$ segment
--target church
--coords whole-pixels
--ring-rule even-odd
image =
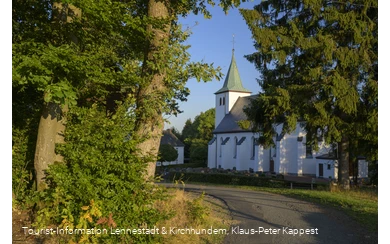
[[[231,62],[222,88],[215,92],[215,108],[216,110],[214,136],[208,145],[208,168],[217,168],[243,170],[252,170],[255,172],[269,172],[278,174],[317,177],[333,179],[337,179],[338,173],[337,160],[331,146],[327,145],[323,142],[319,142],[319,149],[315,152],[310,145],[306,145],[306,133],[302,126],[298,124],[296,130],[290,134],[281,134],[282,126],[276,125],[278,134],[274,137],[275,147],[271,148],[264,148],[256,142],[258,135],[249,130],[242,129],[238,124],[239,121],[248,119],[243,110],[257,95],[251,96],[251,92],[244,87],[239,74],[233,51]],[[364,178],[368,177],[368,163],[363,159],[358,161],[358,178]]]

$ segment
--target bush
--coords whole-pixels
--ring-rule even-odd
[[[207,159],[208,155],[208,147],[206,143],[206,145],[202,145],[198,143],[195,143],[191,145],[190,154],[190,159],[191,163],[204,163],[204,166],[206,166]]]
[[[179,178],[186,182],[186,181],[199,182],[230,185],[236,185],[255,186],[270,187],[281,188],[288,187],[289,183],[282,180],[266,178],[264,177],[255,177],[239,175],[231,174],[214,174],[192,173],[178,173],[170,172],[168,176],[169,180],[179,179]]]
[[[163,198],[163,189],[146,183],[142,176],[146,168],[146,162],[136,156],[136,146],[138,142],[127,134],[133,130],[134,121],[127,111],[128,106],[121,105],[114,116],[107,118],[105,109],[94,106],[90,108],[73,108],[67,115],[67,125],[65,133],[65,139],[66,143],[58,146],[58,152],[64,156],[64,162],[50,166],[47,177],[48,189],[41,193],[39,200],[44,203],[43,207],[39,212],[36,226],[44,227],[55,223],[61,227],[78,228],[129,228],[138,228],[148,226],[152,226],[158,221],[165,217],[154,206],[155,201]],[[111,243],[150,242],[156,236],[152,235],[110,235],[110,230],[107,235],[72,235],[73,240],[79,242],[95,242],[98,238],[100,242]]]
[[[13,112],[12,113],[12,191],[15,196],[16,203],[23,207],[29,207],[28,205],[32,204],[32,198],[34,190],[34,160],[37,138],[37,134],[41,111],[42,103],[41,94],[31,88],[21,89],[21,87],[13,86],[12,105]]]
[[[178,157],[178,153],[174,147],[168,144],[161,144],[159,150],[159,161],[164,162],[170,162],[176,160]]]

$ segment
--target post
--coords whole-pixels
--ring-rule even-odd
[[[312,178],[311,186],[311,190],[313,190],[313,185],[315,182],[315,178]]]

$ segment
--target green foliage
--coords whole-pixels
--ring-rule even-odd
[[[196,128],[193,125],[193,121],[192,123],[191,119],[187,119],[184,126],[182,130],[181,136],[181,140],[183,140],[183,141],[188,138],[195,137],[196,132]]]
[[[240,175],[228,174],[221,174],[199,173],[175,173],[171,172],[168,177],[171,180],[178,178],[182,179],[185,182],[199,182],[217,184],[231,185],[252,186],[258,186],[276,188],[280,188],[289,187],[289,182],[284,181],[279,179],[274,179],[262,177],[253,177]],[[180,175],[180,177],[177,176]]]
[[[178,153],[176,149],[172,146],[168,144],[161,144],[159,150],[159,161],[164,162],[168,162],[175,161],[178,157]]]
[[[30,188],[39,115],[44,103],[51,102],[71,107],[78,106],[90,106],[93,102],[105,103],[111,94],[138,95],[139,88],[150,84],[150,74],[142,76],[145,50],[148,38],[147,25],[153,23],[156,28],[161,28],[164,21],[151,19],[147,14],[147,5],[141,1],[110,1],[76,0],[55,2],[63,7],[61,14],[53,8],[53,2],[46,0],[29,0],[25,1],[15,0],[12,7],[12,56],[13,114],[13,189],[15,194]],[[154,64],[157,69],[168,71],[164,81],[167,87],[161,99],[146,97],[146,101],[157,101],[162,106],[152,106],[136,114],[138,120],[147,117],[151,108],[161,109],[168,113],[179,113],[177,100],[185,100],[190,91],[185,86],[186,81],[193,76],[199,79],[209,80],[213,77],[218,79],[221,75],[219,68],[214,68],[212,64],[190,62],[190,57],[187,51],[189,46],[184,44],[190,33],[181,30],[181,26],[177,24],[170,31],[169,50],[162,59]],[[177,15],[194,10],[196,5],[183,8],[175,10]],[[71,15],[71,8],[80,10],[81,15]]]
[[[368,168],[370,182],[369,183],[376,186],[378,185],[378,162],[376,161],[369,163]]]
[[[153,207],[154,201],[163,196],[160,189],[145,183],[142,174],[145,170],[146,162],[157,155],[141,159],[137,157],[137,146],[151,135],[147,134],[138,139],[134,125],[142,125],[146,118],[156,120],[155,115],[179,113],[177,100],[185,101],[190,91],[184,85],[191,78],[207,81],[221,78],[220,68],[201,62],[191,62],[185,43],[189,35],[177,22],[178,15],[185,15],[191,12],[209,15],[203,0],[173,1],[168,18],[153,19],[148,14],[148,5],[143,1],[122,1],[64,0],[57,2],[45,0],[15,0],[12,9],[12,65],[13,111],[13,190],[18,200],[25,200],[28,190],[32,188],[31,178],[39,116],[44,103],[52,102],[62,105],[69,105],[69,112],[66,116],[65,144],[58,145],[55,150],[64,157],[63,162],[52,165],[47,172],[48,189],[36,195],[39,208],[36,225],[41,226],[54,223],[76,227],[113,226],[135,228],[145,225],[152,225],[164,216]],[[150,242],[153,236],[133,235],[118,236],[112,235],[89,239],[84,236],[72,236],[79,242]],[[162,50],[151,57],[145,54],[153,35],[148,29],[163,30],[169,22],[171,27],[166,39],[155,49]],[[107,114],[108,101],[111,95],[119,93],[125,97],[139,99],[119,106],[115,114]],[[149,88],[156,74],[164,78],[158,85],[165,87],[156,93],[138,97],[141,90]],[[239,1],[225,0],[220,4],[226,11],[231,5],[238,6]],[[73,14],[76,9],[81,11],[79,15]],[[61,7],[54,10],[56,4]]]
[[[251,122],[248,120],[241,120],[237,122],[237,123],[241,129],[247,130],[251,128]]]
[[[13,86],[12,95],[12,105],[13,109],[12,118],[12,190],[15,195],[15,200],[21,205],[26,204],[28,200],[31,200],[34,174],[34,156],[37,137],[37,132],[40,115],[40,106],[37,106],[37,103],[40,104],[41,100],[39,96],[34,90],[29,88],[21,90],[19,86]]]
[[[183,128],[181,136],[181,140],[185,142],[185,154],[187,148],[187,154],[184,156],[190,156],[191,160],[199,161],[204,162],[207,158],[207,147],[208,143],[213,137],[212,131],[214,130],[215,118],[215,110],[216,109],[212,108],[196,116],[193,123],[192,123],[190,119],[187,120]]]
[[[152,226],[165,216],[153,207],[156,200],[164,198],[163,190],[156,186],[145,182],[141,174],[145,172],[145,159],[138,158],[134,152],[139,141],[129,138],[128,131],[132,131],[134,127],[134,115],[127,112],[128,104],[119,105],[116,115],[107,117],[105,108],[94,105],[90,108],[73,108],[67,115],[67,128],[65,132],[65,144],[58,145],[57,150],[64,158],[64,162],[51,165],[47,175],[48,189],[41,193],[39,200],[44,207],[40,210],[37,225],[45,225],[53,223],[71,227],[81,226],[90,228],[95,227],[106,228],[110,227],[127,228],[137,228],[143,226]],[[154,235],[109,235],[98,236],[103,240],[113,242],[150,241]],[[93,202],[101,213],[90,214],[90,218],[86,218],[86,211]],[[81,237],[75,235],[76,240]],[[111,217],[111,222],[107,220]]]
[[[197,133],[195,134],[194,138],[209,142],[208,141],[212,139],[213,134],[212,133],[213,129],[214,131],[215,123],[215,109],[213,108],[203,112],[201,112],[201,114],[195,117],[193,125],[196,129]]]
[[[262,2],[251,10],[240,10],[250,29],[255,43],[256,52],[245,57],[254,64],[261,74],[259,82],[263,91],[246,111],[249,119],[254,122],[253,127],[262,134],[260,141],[265,146],[272,146],[275,133],[274,124],[283,124],[283,132],[288,133],[295,129],[298,120],[305,120],[305,130],[315,136],[308,139],[316,144],[318,138],[324,137],[327,143],[340,142],[342,137],[348,137],[351,143],[348,150],[354,155],[363,154],[373,160],[377,159],[378,105],[378,4],[376,0],[362,1],[288,1],[273,0]]]
[[[203,204],[205,193],[204,195],[204,191],[200,196],[196,198],[192,201],[190,202],[189,200],[187,203],[188,212],[187,214],[189,219],[193,224],[198,225],[203,224],[209,213],[208,208]]]
[[[191,146],[190,150],[190,154],[191,162],[194,163],[202,163],[203,168],[204,167],[208,166],[206,165],[208,154],[208,146],[200,143],[193,143]]]
[[[245,110],[251,120],[255,122],[254,128],[259,131],[264,132],[261,141],[267,146],[272,144],[272,138],[275,134],[271,124],[283,123],[285,132],[295,129],[296,121],[300,119],[306,120],[305,127],[308,131],[321,131],[327,142],[340,141],[342,134],[347,134],[354,140],[377,141],[377,83],[375,79],[375,66],[377,62],[376,45],[377,47],[376,1],[356,1],[350,4],[346,1],[340,1],[332,3],[317,1],[307,1],[299,4],[295,1],[284,1],[274,0],[261,3],[252,10],[240,10],[250,29],[256,42],[257,52],[246,56],[261,72],[261,85],[263,92],[253,104],[252,109]]]
[[[189,163],[173,165],[161,166],[157,166],[156,169],[156,173],[158,174],[162,174],[167,170],[171,169],[186,168],[197,168],[204,167],[204,162],[199,162],[197,163]]]
[[[81,10],[82,18],[72,17],[72,21],[65,22],[56,20],[50,1],[16,1],[13,7],[13,57],[12,61],[13,69],[13,83],[34,88],[39,92],[46,102],[75,105],[77,98],[88,96],[100,96],[106,92],[107,86],[128,83],[136,78],[139,68],[135,62],[142,51],[135,46],[124,45],[144,38],[140,32],[141,27],[136,18],[125,18],[125,10],[131,4],[117,2],[113,4],[107,2],[97,3],[93,1],[68,1],[67,4],[73,4]],[[119,62],[128,72],[117,72]],[[117,20],[123,19],[122,24]],[[123,55],[128,55],[125,59]]]

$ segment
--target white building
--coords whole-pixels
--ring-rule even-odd
[[[208,168],[217,168],[243,170],[248,170],[253,169],[254,171],[271,172],[294,175],[307,175],[319,177],[337,179],[337,161],[330,146],[320,141],[318,151],[313,151],[311,146],[306,146],[306,133],[300,123],[292,134],[281,134],[282,125],[276,126],[278,134],[273,140],[277,142],[275,147],[266,149],[256,143],[255,139],[259,136],[253,133],[249,130],[241,129],[237,122],[248,119],[242,109],[250,104],[250,100],[257,96],[250,96],[251,92],[243,87],[239,74],[235,59],[233,54],[231,62],[223,87],[215,93],[216,99],[216,111],[214,137],[209,143],[208,148]],[[359,162],[359,176],[367,176],[368,167],[366,162]]]
[[[161,137],[160,144],[168,144],[172,146],[177,150],[178,154],[177,160],[169,162],[165,162],[161,163],[162,162],[157,162],[157,166],[161,166],[161,164],[166,165],[170,165],[183,164],[184,162],[184,143],[183,143],[174,135],[170,129],[168,129],[163,131],[163,136]]]

